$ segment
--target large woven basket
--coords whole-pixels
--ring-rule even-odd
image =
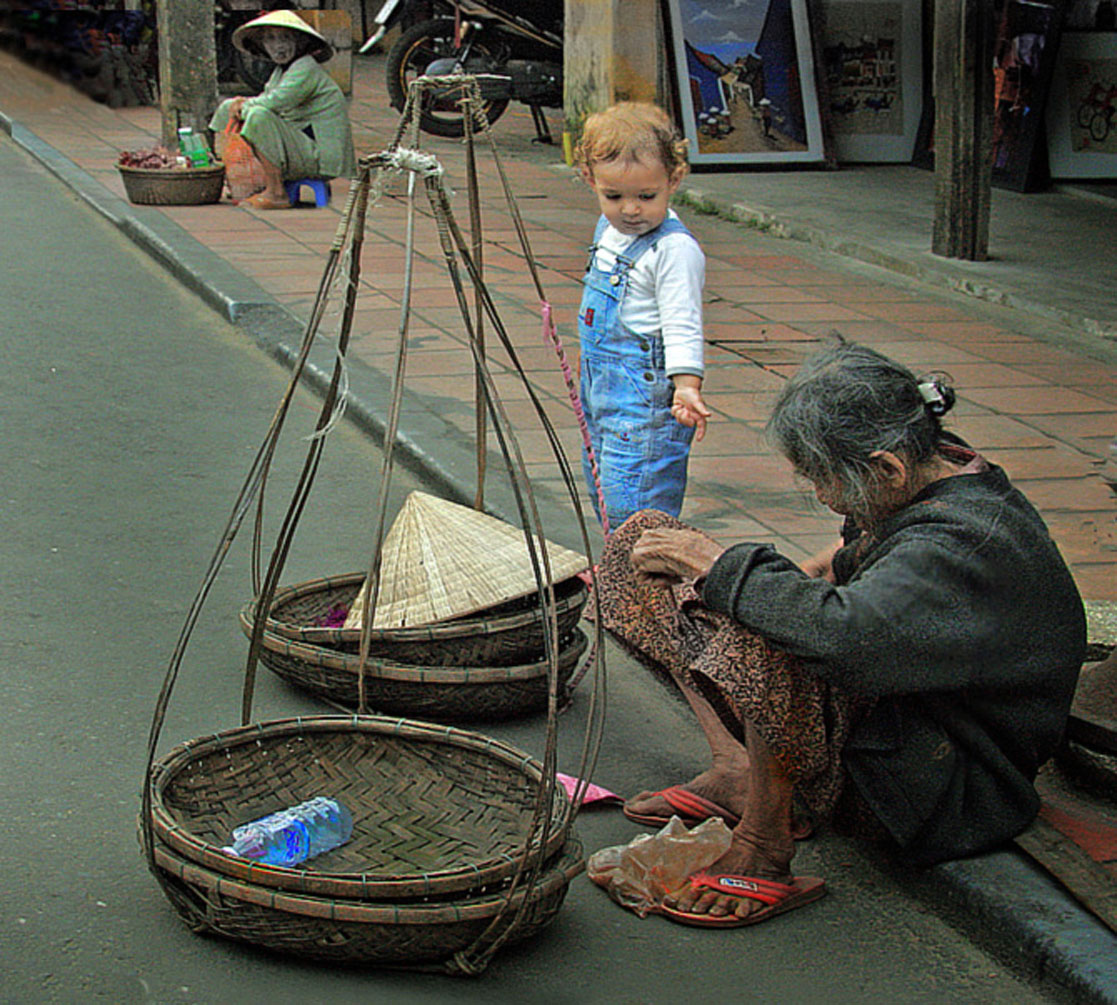
[[[285,893],[244,881],[234,880],[188,860],[159,843],[154,849],[154,872],[175,910],[192,931],[212,933],[275,952],[331,963],[390,966],[462,972],[462,961],[456,956],[472,948],[503,909],[510,929],[506,937],[509,943],[531,939],[555,918],[566,896],[570,881],[584,868],[582,846],[572,837],[559,855],[533,884],[516,891],[506,905],[504,893],[482,893],[448,902],[411,904],[335,899]]]
[[[498,890],[513,877],[530,842],[549,860],[560,854],[565,838],[561,828],[570,805],[561,786],[554,786],[547,839],[541,846],[532,836],[533,818],[541,791],[542,767],[529,756],[492,738],[458,729],[388,717],[331,715],[279,720],[234,729],[184,743],[154,763],[150,789],[152,834],[158,843],[206,870],[272,890],[385,902],[469,895]],[[294,869],[253,863],[221,852],[235,826],[317,795],[325,795],[344,802],[354,818],[354,833],[347,843]]]
[[[370,657],[365,668],[365,695],[368,706],[380,713],[443,722],[504,719],[545,709],[548,701],[548,661],[539,657],[533,663],[498,667],[417,666],[379,657]],[[346,706],[358,706],[360,655],[287,638],[264,630],[259,660],[276,675],[299,687]],[[587,635],[575,627],[560,643],[557,670],[559,691],[568,682],[588,644]],[[250,638],[252,631],[252,609],[250,604],[240,611],[241,628]]]
[[[132,203],[146,205],[191,205],[217,203],[221,196],[225,178],[225,168],[222,163],[204,168],[136,168],[118,164],[127,196]]]
[[[475,615],[420,627],[376,630],[370,633],[370,654],[407,663],[429,666],[489,666],[514,665],[537,660],[544,647],[543,619],[537,595],[511,601]],[[360,642],[360,630],[324,627],[320,624],[332,610],[349,608],[365,580],[363,573],[306,581],[275,592],[265,629],[277,635],[355,653]],[[556,609],[559,637],[567,636],[579,620],[588,597],[588,588],[578,577],[572,577],[555,585]],[[247,610],[251,622],[251,605]]]

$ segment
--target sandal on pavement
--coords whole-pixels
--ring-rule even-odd
[[[243,200],[242,203],[259,210],[271,210],[288,209],[292,208],[289,200],[285,197],[281,200],[273,200],[264,193],[261,192],[253,195]]]
[[[684,911],[661,904],[655,911],[673,921],[683,924],[700,927],[742,927],[759,923],[777,915],[820,899],[826,892],[826,884],[821,878],[805,876],[794,878],[787,884],[755,877],[727,874],[711,875],[699,871],[689,879],[692,891],[709,890],[723,896],[757,901],[765,905],[762,909],[743,917],[734,913],[719,915]]]
[[[712,817],[721,817],[731,830],[739,824],[739,817],[731,811],[711,801],[680,786],[672,786],[651,794],[664,799],[688,829]],[[622,808],[623,815],[630,820],[643,825],[661,827],[667,824],[671,815],[653,814],[643,814],[630,810],[627,801]]]
[[[672,786],[651,794],[665,800],[675,813],[689,829],[713,817],[720,817],[731,830],[739,823],[738,815],[712,801],[680,786]],[[805,840],[813,835],[814,825],[810,814],[797,809],[792,815],[792,838],[797,841]],[[621,809],[625,817],[637,823],[658,828],[666,825],[671,817],[653,813],[641,814],[630,810],[627,801]]]

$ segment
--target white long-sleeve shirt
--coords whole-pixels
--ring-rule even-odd
[[[705,257],[696,240],[683,232],[663,236],[639,260],[631,271],[620,314],[622,323],[639,334],[662,333],[666,375],[683,374],[704,375],[702,312],[702,296],[705,272]],[[636,238],[607,225],[600,239],[596,255],[598,269],[612,270],[617,253],[622,253]],[[669,216],[677,218],[673,210],[669,210]]]

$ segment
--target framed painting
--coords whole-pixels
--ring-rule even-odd
[[[697,169],[707,165],[792,165],[800,163],[821,163],[824,159],[823,135],[817,97],[807,0],[668,0],[682,130],[690,142],[689,162]]]
[[[1055,179],[1092,179],[1117,178],[1117,31],[1064,31],[1053,78],[1047,117],[1048,154],[1051,176]]]
[[[1060,40],[1063,11],[1063,0],[994,0],[995,35],[993,65],[994,81],[994,98],[992,183],[999,187],[1025,192],[1043,187],[1048,181],[1047,147],[1043,130],[1044,114],[1048,99]],[[924,106],[913,163],[920,167],[934,168],[934,101],[927,99]]]
[[[919,126],[923,94],[922,67],[922,0],[823,0],[820,6],[823,20],[821,27],[821,60],[826,82],[829,121],[837,160],[847,162],[910,162]]]

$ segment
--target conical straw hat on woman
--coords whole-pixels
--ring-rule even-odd
[[[321,64],[330,59],[333,53],[332,47],[328,40],[293,11],[285,10],[278,10],[265,13],[235,29],[232,38],[233,45],[240,50],[254,56],[268,58],[266,54],[259,44],[258,37],[263,30],[269,27],[286,28],[310,37],[317,43],[308,51]]]

